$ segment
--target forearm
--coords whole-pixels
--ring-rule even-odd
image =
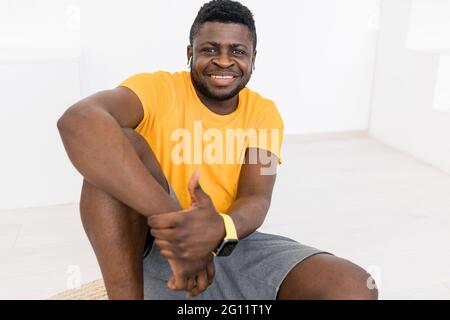
[[[144,215],[148,216],[154,213],[173,211],[178,209],[164,190],[150,173],[140,159],[133,146],[123,132],[116,120],[106,110],[90,109],[82,112],[74,112],[65,114],[58,123],[58,128],[67,153],[74,166],[88,181]]]
[[[229,214],[232,218],[236,228],[239,240],[244,238],[251,234],[259,228],[263,223],[269,208],[270,204],[266,197],[259,195],[252,195],[239,198],[235,201],[230,210]]]

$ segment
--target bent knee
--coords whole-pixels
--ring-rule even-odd
[[[378,300],[378,291],[377,286],[372,276],[365,270],[359,266],[349,261],[345,260],[345,269],[343,269],[338,281],[336,281],[330,289],[325,292],[326,299],[357,300]]]

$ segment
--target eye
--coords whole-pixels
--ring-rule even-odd
[[[217,52],[217,50],[218,49],[214,48],[210,47],[212,48],[206,48],[202,50],[204,52],[208,54],[213,54]]]
[[[246,54],[245,51],[240,50],[236,49],[233,49],[232,53],[235,55],[244,55]]]

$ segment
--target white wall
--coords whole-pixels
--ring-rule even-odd
[[[55,130],[55,120],[74,101],[97,91],[114,87],[123,79],[136,72],[164,69],[171,71],[186,70],[186,48],[190,26],[203,0],[114,1],[100,0],[0,0],[0,65],[8,71],[0,77],[0,86],[8,89],[1,94],[0,119],[10,119],[11,109],[27,123],[27,127],[10,137],[10,130],[16,128],[16,122],[0,127],[1,138],[9,156],[1,162],[10,169],[3,168],[0,189],[8,194],[0,201],[0,208],[20,207],[77,201],[78,195],[79,176],[68,164]],[[367,128],[376,39],[376,9],[380,0],[280,0],[275,3],[271,1],[248,0],[243,2],[255,13],[259,40],[255,75],[248,86],[276,101],[285,120],[287,134],[358,130]],[[79,47],[81,51],[79,74],[75,66]],[[31,152],[38,161],[28,162]],[[31,186],[26,190],[20,189],[25,182]],[[34,147],[28,146],[31,132]],[[29,99],[17,101],[18,94]],[[23,170],[19,180],[17,170]]]
[[[341,1],[329,0],[277,1],[276,7],[269,1],[243,0],[255,14],[259,36],[259,47],[256,72],[250,86],[276,101],[286,121],[286,132],[291,134],[366,129],[374,58],[376,31],[371,24],[378,0],[349,0]],[[19,29],[13,32],[34,42],[80,42],[83,50],[82,63],[82,94],[86,95],[113,86],[132,73],[147,70],[165,69],[174,71],[186,68],[185,49],[187,44],[189,28],[197,11],[204,0],[186,1],[109,1],[105,0],[89,1],[84,0],[66,1],[50,0],[37,2],[28,0],[22,0],[23,6],[10,0],[11,6],[23,19],[11,19]],[[77,19],[80,27],[76,28]]]
[[[1,157],[0,174],[0,209],[39,206],[57,203],[72,202],[79,196],[81,183],[80,177],[72,167],[63,149],[56,126],[58,114],[55,110],[60,110],[62,105],[69,105],[78,99],[80,95],[78,62],[74,61],[44,62],[22,60],[13,64],[3,64],[0,60],[0,117],[1,121],[0,134]],[[56,88],[51,95],[47,92]]]
[[[292,1],[278,1],[267,11],[267,5],[255,5],[255,12],[257,25],[261,38],[261,43],[253,87],[270,96],[277,102],[285,121],[287,134],[296,134],[367,129],[375,53],[376,39],[376,11],[380,1],[362,0],[314,0]],[[261,3],[252,0],[252,4]]]
[[[370,127],[370,135],[384,142],[414,155],[419,158],[450,173],[450,113],[437,111],[433,107],[435,88],[439,64],[440,55],[436,48],[428,47],[431,51],[423,50],[434,42],[421,43],[419,36],[411,35],[407,43],[412,2],[409,0],[383,1],[381,21],[381,28],[378,49]],[[439,14],[431,17],[430,22],[438,18]],[[418,30],[417,26],[412,25],[412,30]],[[450,38],[450,30],[446,29],[448,36]],[[407,44],[412,45],[411,49],[407,48]],[[421,47],[420,51],[414,49]]]
[[[370,24],[378,0],[348,0],[342,1],[328,0],[278,1],[275,7],[271,1],[243,1],[254,12],[259,36],[259,47],[254,77],[248,86],[276,101],[285,120],[287,134],[367,129],[371,82],[373,77],[376,31]],[[147,70],[167,69],[174,71],[186,68],[186,48],[189,28],[203,0],[189,1],[135,1],[132,8],[129,2],[111,1],[80,2],[83,57],[83,92],[87,94],[116,85],[119,81],[132,73]]]
[[[407,47],[414,50],[431,51],[438,52],[444,50],[450,53],[450,1],[446,0],[412,0],[408,28]]]

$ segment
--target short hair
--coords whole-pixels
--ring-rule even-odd
[[[256,50],[257,38],[255,23],[252,12],[247,7],[236,1],[228,0],[212,0],[201,7],[191,27],[189,38],[191,46],[193,44],[193,40],[203,23],[210,22],[235,23],[242,24],[248,27],[252,37],[254,50],[255,48]]]

